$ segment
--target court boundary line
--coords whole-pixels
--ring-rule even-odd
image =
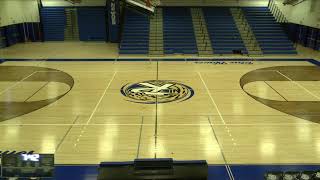
[[[208,122],[211,129],[213,133],[214,139],[215,139],[217,144],[218,144],[220,151],[220,153],[225,163],[225,165],[224,165],[228,174],[230,180],[234,180],[234,177],[231,169],[228,162],[227,161],[226,157],[222,149],[223,149],[221,143],[219,141],[215,131],[213,127],[209,116],[208,118]]]
[[[303,124],[318,124],[316,123],[300,123]],[[298,123],[291,123],[295,125],[300,124]],[[86,125],[93,125],[91,124],[83,124]],[[277,123],[276,125],[278,126],[280,124]],[[19,124],[23,126],[25,124]],[[101,125],[99,124],[93,124],[96,125]],[[236,115],[232,115],[230,116],[234,116]],[[111,124],[107,124],[105,125],[109,125]],[[116,125],[120,125],[122,124],[118,124]],[[223,125],[225,124],[221,125],[221,126],[225,126]],[[270,116],[268,115],[267,115],[265,116]],[[161,124],[160,124],[158,125],[163,125]],[[179,124],[178,124],[176,125],[181,125]],[[230,124],[228,125],[233,125],[231,124]],[[143,126],[142,123],[141,125]],[[112,72],[114,72],[113,70]],[[244,116],[246,116],[245,114]],[[196,123],[195,125],[197,125]]]
[[[155,149],[154,156],[155,160],[157,158],[158,146],[157,147],[158,141],[158,102],[159,104],[158,100],[158,96],[156,93],[156,101],[155,105],[156,109],[155,116],[155,125],[154,123],[155,129],[154,133],[155,143]],[[157,82],[159,79],[159,61],[157,61],[156,67],[157,69],[156,74],[157,72],[156,77]],[[157,92],[158,90],[158,85],[156,88]]]
[[[112,77],[109,81],[103,93],[97,103],[89,118],[86,123],[86,125],[83,125],[82,129],[81,127],[81,131],[80,133],[77,137],[76,141],[74,145],[75,148],[80,141],[80,139],[85,131],[86,128],[90,122],[98,108],[102,100],[105,96],[108,89],[115,77],[117,73],[117,71],[115,71]]]
[[[206,90],[208,95],[210,96],[208,97],[212,100],[211,101],[218,113],[218,116],[222,119],[220,120],[224,123],[222,124],[226,124],[223,117],[222,116],[222,115],[219,109],[212,96],[203,78],[202,77],[201,73],[199,71],[198,74],[202,83],[204,86]]]
[[[139,158],[140,152],[141,139],[142,135],[142,130],[144,122],[144,118],[142,115],[141,119],[141,123],[139,137],[138,143],[137,154],[136,158]]]
[[[115,71],[112,77],[109,81],[109,82],[106,87],[102,95],[98,101],[94,109],[89,118],[87,122],[87,124],[89,124],[94,115],[103,99],[107,93],[107,91],[115,77],[117,73],[117,71]]]
[[[78,126],[142,126],[140,125],[147,126],[153,126],[156,124],[152,123],[147,123],[142,124],[140,123],[124,123],[118,124],[110,123],[100,123],[90,124],[83,123],[79,124],[0,124],[0,126],[71,126],[69,125]],[[214,124],[213,126],[260,126],[280,126],[299,125],[320,125],[320,124],[312,122],[308,122],[310,123],[264,123],[246,124],[242,123],[238,124]],[[193,123],[180,123],[182,124],[176,123],[158,123],[159,126],[206,126],[209,124],[205,123],[197,123],[199,124]]]
[[[220,143],[217,137],[209,117],[208,118],[209,124],[212,130],[214,137],[215,138],[220,150],[221,155],[225,163],[225,166],[230,180],[234,180],[234,177],[231,169],[229,165],[228,164],[227,160],[223,151],[222,145]],[[200,72],[198,72],[200,79],[205,87],[206,90],[208,95],[211,100],[211,101],[215,108],[218,113],[219,116],[224,126],[227,128],[226,124],[217,105],[214,100]],[[229,134],[230,136],[230,133]]]
[[[262,115],[256,114],[258,115],[252,114],[245,115],[243,114],[223,114],[223,116],[246,116],[250,117],[254,116],[261,117],[259,116],[283,117],[291,117],[292,115],[285,114],[283,115],[275,115],[271,114],[267,115]],[[158,117],[193,117],[197,116],[199,117],[216,116],[220,116],[217,114],[208,114],[198,115],[194,115],[190,114],[192,115],[158,115]],[[94,117],[137,117],[141,118],[141,116],[148,117],[152,117],[155,115],[151,115],[145,114],[147,115],[97,115]],[[33,118],[42,118],[46,117],[55,118],[62,118],[66,116],[49,116],[39,115],[37,116],[33,116]],[[297,114],[297,115],[316,116],[320,116],[320,112],[319,114],[311,114],[313,115],[307,114]],[[79,115],[79,116],[84,117],[88,117],[91,115]],[[70,116],[70,119],[73,119],[73,117],[78,115],[74,115],[74,116]],[[1,124],[3,122],[0,122],[0,126]]]
[[[73,127],[73,126],[77,120],[78,120],[80,116],[76,116],[76,117],[73,122],[73,124],[71,124],[64,136],[62,138],[58,145],[57,145],[55,149],[54,154],[57,153],[57,152],[60,148],[63,142]]]

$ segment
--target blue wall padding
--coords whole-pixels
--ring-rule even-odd
[[[5,36],[6,38],[7,46],[10,46],[15,44],[21,41],[22,39],[22,37],[20,33],[18,25],[10,25],[5,27]]]
[[[6,41],[5,32],[4,28],[1,28],[0,26],[0,49],[6,47],[7,45]]]
[[[81,7],[77,9],[78,13],[78,23],[80,40],[83,41],[105,41],[107,40],[106,31],[107,33],[106,26],[106,9],[103,7],[98,7],[94,8],[88,7],[81,8]]]
[[[64,31],[66,24],[66,19],[65,12],[63,7],[52,7],[48,8],[42,8],[41,11],[41,19],[43,27],[44,39],[46,41],[63,41],[64,39]]]

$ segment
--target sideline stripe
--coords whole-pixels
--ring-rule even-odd
[[[216,141],[220,149],[221,156],[223,157],[225,164],[226,169],[230,180],[234,180],[234,177],[231,170],[230,166],[229,166],[223,151],[222,145],[220,143],[216,135],[215,131],[211,122],[210,117],[208,117],[208,121],[210,125]],[[198,74],[203,84],[204,85],[208,95],[209,95],[210,99],[218,113],[220,117],[220,118],[225,126],[228,130],[229,133],[229,130],[227,126],[216,103],[211,95],[211,94],[200,72],[198,72]],[[228,134],[231,136],[233,136],[230,133]]]
[[[115,72],[114,73],[111,79],[107,85],[101,97],[95,107],[88,120],[86,124],[88,125],[89,124],[91,120],[98,108],[98,107],[100,104],[105,95],[106,95],[107,91],[109,88],[117,73],[117,71]]]
[[[100,123],[90,124],[82,123],[80,124],[0,124],[0,126],[71,126],[69,125],[78,126],[140,126],[143,124],[139,123],[119,124],[109,123],[111,124],[105,123],[98,124]],[[214,124],[213,126],[258,126],[287,126],[306,125],[320,125],[320,124],[311,122],[307,123],[266,123],[246,124]],[[158,126],[208,126],[208,124],[207,123],[191,124],[186,124],[180,123],[182,124],[175,123],[177,124],[171,123],[173,124],[169,124],[163,123],[165,124],[158,124]],[[147,126],[153,126],[156,124],[149,123],[145,124],[145,123],[142,125]]]

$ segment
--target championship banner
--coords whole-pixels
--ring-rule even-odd
[[[119,0],[109,0],[107,1],[108,21],[108,26],[109,38],[110,42],[119,42],[120,21],[120,5]]]

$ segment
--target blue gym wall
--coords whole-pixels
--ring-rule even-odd
[[[7,46],[5,34],[4,28],[0,27],[0,49],[6,47]]]
[[[66,20],[64,8],[60,7],[51,7],[49,8],[41,8],[40,15],[43,28],[43,35],[44,41],[63,41],[64,39],[64,31],[66,23]]]
[[[7,41],[7,45],[10,46],[15,44],[21,41],[22,39],[22,37],[20,33],[19,34],[19,29],[18,25],[10,25],[5,28],[5,36]]]
[[[40,24],[38,23],[22,23],[18,24],[10,25],[4,27],[0,27],[0,48],[11,46],[19,42],[24,42],[33,41],[31,42],[39,41],[41,38]]]

